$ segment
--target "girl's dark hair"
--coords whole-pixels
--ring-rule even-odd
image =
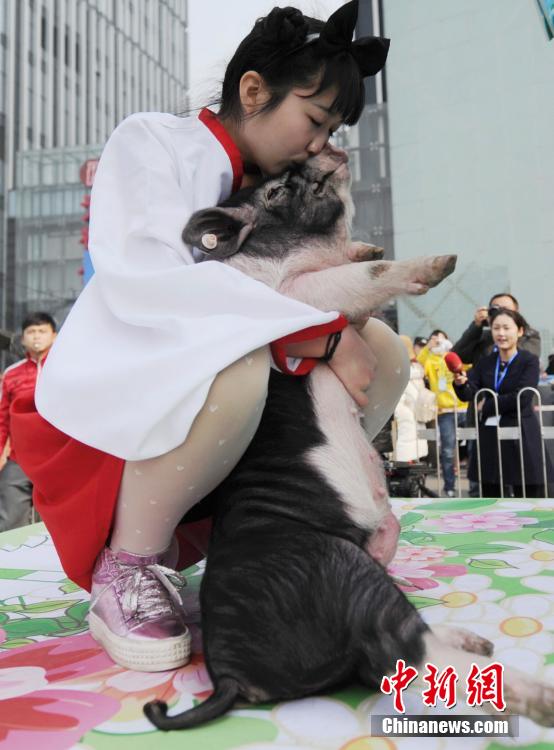
[[[500,315],[506,315],[511,318],[516,324],[518,328],[523,328],[524,332],[528,329],[528,325],[525,319],[519,312],[504,308],[499,308],[490,314],[490,322],[491,328],[495,319]]]
[[[324,25],[323,21],[306,16],[298,9],[291,7],[275,7],[268,15],[257,20],[251,32],[243,39],[226,68],[221,94],[219,116],[240,121],[243,115],[239,94],[239,82],[244,73],[250,70],[258,72],[264,79],[271,92],[270,100],[258,111],[266,112],[276,108],[293,87],[308,87],[319,83],[318,88],[313,95],[318,94],[335,85],[338,91],[331,108],[332,112],[340,114],[346,124],[351,125],[357,122],[363,110],[365,95],[363,79],[358,66],[351,54],[343,51],[325,58],[318,53],[317,44],[305,42],[309,34],[320,32]]]
[[[430,338],[433,336],[440,334],[443,334],[445,338],[448,338],[447,334],[441,329],[436,329],[432,331],[429,337]]]

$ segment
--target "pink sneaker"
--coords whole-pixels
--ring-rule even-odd
[[[100,643],[115,662],[130,669],[141,671],[164,671],[179,667],[189,662],[190,648],[190,634],[185,624],[180,595],[180,591],[185,585],[185,579],[178,573],[160,564],[166,553],[149,556],[136,555],[122,550],[116,553],[106,546],[95,563],[88,619],[91,635]]]

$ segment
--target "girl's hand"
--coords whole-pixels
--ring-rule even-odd
[[[454,374],[454,381],[456,385],[460,386],[464,385],[467,381],[468,380],[467,376],[464,371],[459,373]]]
[[[371,349],[360,336],[352,325],[348,325],[342,332],[341,339],[333,356],[328,365],[339,379],[358,406],[363,407],[368,404],[368,398],[366,392],[372,380],[376,366],[377,360]]]

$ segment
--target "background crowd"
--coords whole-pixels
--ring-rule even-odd
[[[458,341],[452,343],[446,331],[435,329],[426,337],[401,336],[410,360],[410,380],[394,412],[389,457],[396,464],[428,462],[430,473],[436,463],[434,453],[428,441],[417,435],[425,427],[436,428],[443,497],[456,497],[459,466],[467,466],[470,496],[542,496],[549,491],[544,482],[545,466],[548,486],[554,479],[548,452],[543,449],[539,420],[532,393],[527,391],[520,396],[518,413],[518,393],[524,388],[538,386],[540,376],[554,375],[554,353],[549,356],[546,368],[541,372],[539,358],[541,346],[540,335],[521,315],[517,299],[511,293],[493,295],[488,305],[477,308],[473,319]],[[0,532],[30,523],[32,510],[32,485],[18,464],[16,454],[10,443],[9,410],[15,398],[26,390],[35,388],[37,378],[56,336],[56,322],[47,312],[32,312],[22,323],[21,341],[24,357],[3,372],[0,381]],[[501,462],[496,428],[514,426],[521,424],[522,457],[518,440],[501,441]],[[479,436],[479,452],[475,440],[457,441],[456,428],[478,426]],[[457,354],[462,363],[462,372],[457,375],[449,369],[446,356],[450,352]],[[484,387],[491,391],[479,394],[475,410],[475,396]],[[491,390],[497,394],[497,408]],[[481,484],[479,480],[479,456],[481,469]]]
[[[437,425],[440,469],[443,481],[442,494],[447,497],[456,497],[457,472],[461,463],[466,464],[470,496],[542,496],[548,493],[548,485],[552,480],[552,467],[542,439],[536,401],[531,391],[521,391],[526,388],[537,388],[541,376],[554,373],[554,356],[550,355],[546,369],[542,374],[539,359],[541,344],[539,333],[529,325],[520,312],[517,299],[507,292],[493,295],[488,305],[477,308],[473,319],[458,341],[453,344],[444,330],[432,330],[428,338],[403,336],[411,362],[411,380],[395,411],[392,459],[397,462],[432,461],[434,457],[426,441],[418,439],[418,429]],[[521,427],[521,451],[519,440],[498,440],[498,427]],[[456,428],[478,426],[478,440],[457,440]],[[459,375],[452,372],[447,365],[449,351],[455,353],[461,362]]]

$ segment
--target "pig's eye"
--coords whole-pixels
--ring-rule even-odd
[[[286,187],[283,185],[280,185],[269,188],[266,194],[266,200],[271,201],[283,196],[286,191]]]
[[[322,181],[318,181],[320,182],[314,182],[312,185],[312,189],[314,194],[317,195],[321,194],[323,192],[324,184],[326,184]]]

